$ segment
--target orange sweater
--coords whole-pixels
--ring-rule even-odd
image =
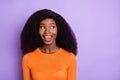
[[[61,48],[55,53],[50,54],[46,54],[42,52],[41,52],[39,48],[38,48],[32,52],[28,53],[27,54],[23,56],[22,65],[23,73],[23,77],[24,79],[22,80],[76,80],[76,57],[74,56],[75,55]]]

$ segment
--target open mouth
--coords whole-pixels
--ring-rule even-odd
[[[50,35],[44,35],[43,37],[46,42],[50,42],[52,40],[52,36]]]

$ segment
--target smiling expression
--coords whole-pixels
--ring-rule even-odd
[[[49,45],[56,44],[57,28],[57,26],[54,20],[50,18],[46,18],[48,19],[45,19],[40,22],[39,33],[44,43],[44,44]]]

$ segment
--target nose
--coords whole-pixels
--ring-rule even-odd
[[[50,33],[50,31],[49,27],[46,27],[45,31],[45,35],[46,34]]]

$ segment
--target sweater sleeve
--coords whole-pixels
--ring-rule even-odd
[[[70,62],[68,70],[68,80],[76,80],[76,59],[75,55],[72,54],[70,57]]]
[[[28,56],[24,55],[22,61],[22,66],[23,76],[23,80],[31,80],[30,71],[29,65],[28,62]]]

